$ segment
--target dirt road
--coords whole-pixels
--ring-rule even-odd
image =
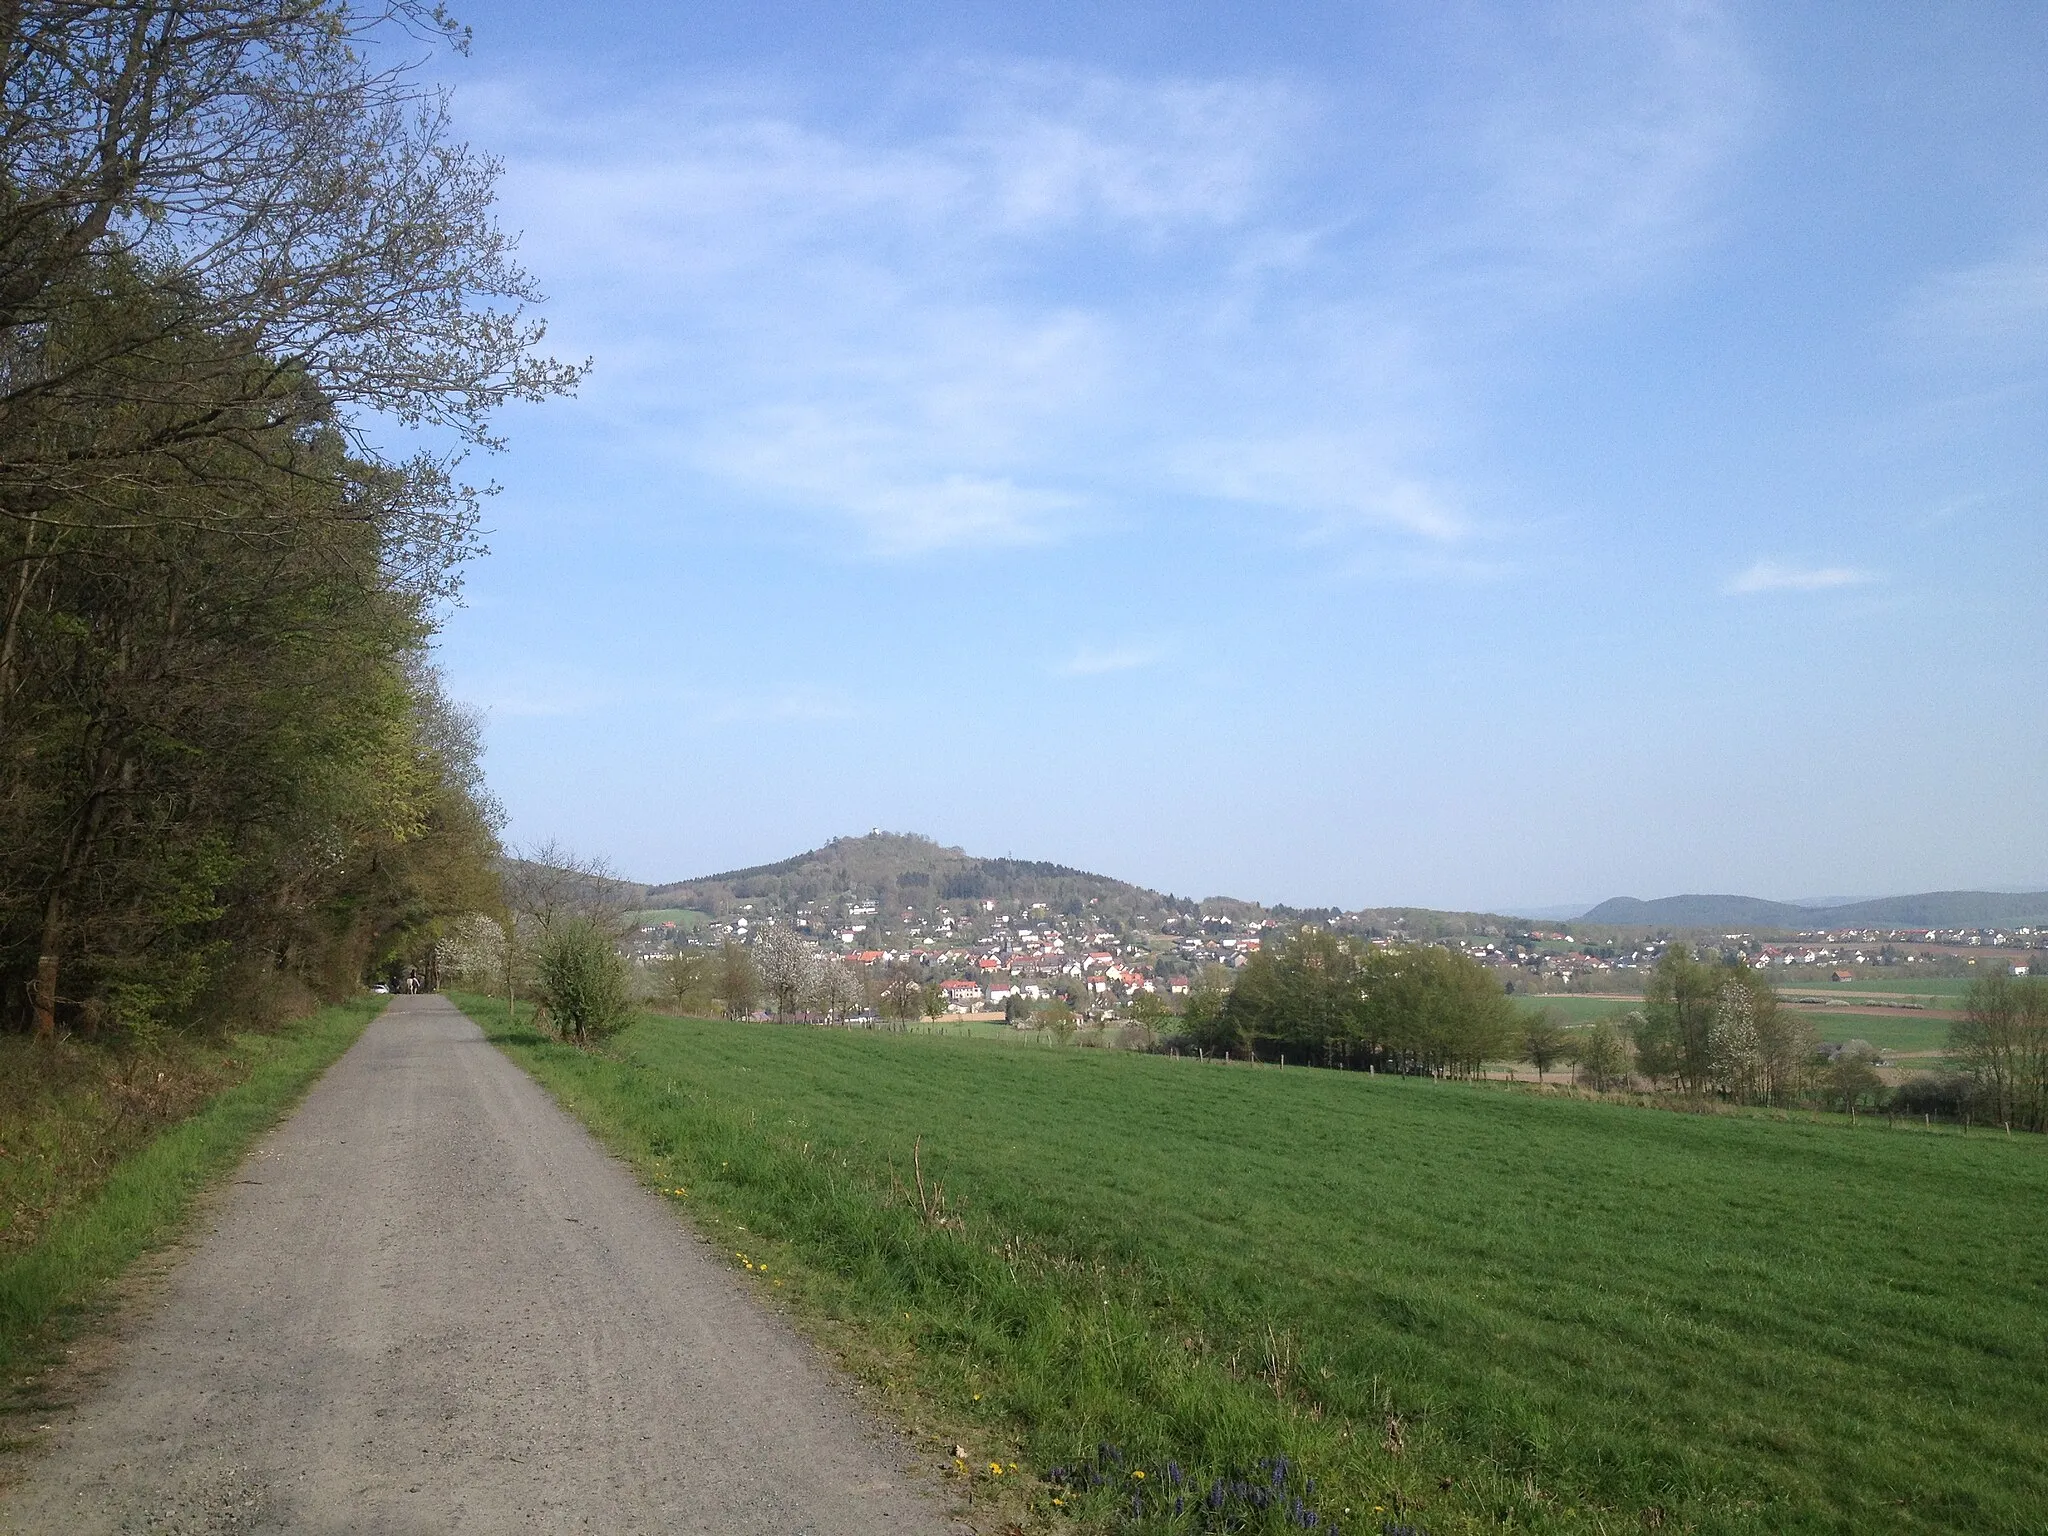
[[[0,1507],[0,1532],[701,1532],[839,1536],[950,1531],[938,1494],[912,1481],[901,1445],[867,1425],[841,1385],[784,1326],[758,1309],[700,1243],[443,999],[399,998],[246,1164],[106,1381],[51,1432],[56,1444]]]

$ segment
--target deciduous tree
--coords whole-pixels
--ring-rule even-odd
[[[1568,1044],[1567,1031],[1549,1008],[1539,1008],[1525,1018],[1521,1031],[1521,1059],[1537,1067],[1540,1081],[1544,1080],[1548,1070],[1565,1056]]]
[[[1973,982],[1965,996],[1964,1016],[1951,1027],[1951,1052],[1974,1082],[1977,1102],[1999,1122],[2034,1130],[2048,1130],[2048,980],[2033,977],[2015,978],[1996,971]]]
[[[1630,1067],[1629,1043],[1622,1031],[1610,1017],[1595,1020],[1573,1043],[1578,1072],[1596,1089],[1604,1092],[1627,1084]]]
[[[0,1022],[131,1022],[190,1016],[210,998],[281,983],[343,991],[384,954],[426,959],[449,919],[492,908],[496,815],[422,649],[475,541],[476,504],[449,452],[389,450],[367,423],[432,426],[463,447],[491,446],[494,410],[569,387],[577,373],[536,355],[531,286],[491,216],[495,166],[452,137],[444,96],[411,65],[377,66],[392,32],[454,45],[462,37],[439,12],[407,0],[209,0],[104,4],[30,0],[0,9]]]
[[[1712,1034],[1715,1006],[1723,979],[1720,966],[1696,960],[1691,945],[1679,939],[1668,943],[1646,983],[1643,1022],[1637,1033],[1638,1056],[1646,1073],[1656,1077],[1670,1076],[1684,1093],[1703,1093],[1712,1084],[1714,1072]]]
[[[768,929],[756,946],[756,963],[762,986],[773,1003],[778,1020],[785,1020],[799,1009],[810,996],[816,981],[819,961],[813,950],[786,927],[778,925]]]
[[[722,944],[718,953],[715,995],[727,1018],[745,1018],[755,1008],[761,992],[760,976],[752,956],[744,945],[728,937]]]
[[[716,953],[702,948],[684,948],[662,959],[658,964],[657,979],[661,999],[667,1006],[687,1015],[704,1015],[717,1006],[719,977]]]

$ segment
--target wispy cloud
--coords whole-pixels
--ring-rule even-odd
[[[2048,241],[2035,240],[1987,262],[1936,273],[1921,283],[1908,297],[1902,312],[1902,326],[1913,345],[1939,347],[1944,354],[1996,359],[2032,356],[2048,346]]]
[[[579,404],[623,448],[694,482],[693,515],[810,520],[871,554],[897,558],[1066,540],[1096,525],[1170,517],[1196,497],[1303,533],[1448,547],[1482,540],[1489,521],[1462,483],[1474,371],[1489,368],[1518,325],[1565,299],[1608,291],[1696,237],[1710,188],[1746,120],[1748,74],[1711,5],[1622,7],[1588,33],[1575,6],[1543,60],[1509,38],[1434,123],[1361,130],[1299,78],[1146,78],[1049,63],[924,60],[872,85],[892,109],[852,123],[790,89],[754,80],[680,85],[596,112],[547,82],[507,82],[467,104],[507,148],[507,212],[529,232],[525,256],[558,292],[553,325],[565,352],[593,351],[601,364]]]
[[[1469,531],[1469,522],[1445,489],[1391,469],[1401,457],[1363,431],[1347,435],[1305,433],[1187,445],[1173,454],[1173,466],[1186,487],[1211,498],[1291,511],[1304,516],[1310,532],[1323,534],[1363,525],[1395,529],[1433,541],[1454,541]]]
[[[1725,591],[1732,595],[1746,595],[1776,592],[1815,592],[1869,584],[1878,579],[1876,573],[1862,568],[1842,566],[1798,566],[1767,559],[1759,559],[1727,584]]]
[[[1082,647],[1056,669],[1060,675],[1076,677],[1091,677],[1138,670],[1154,665],[1164,658],[1164,648],[1154,645],[1135,645],[1109,648]]]
[[[699,722],[707,724],[788,724],[842,722],[860,718],[863,712],[854,699],[837,692],[801,685],[765,688],[751,692],[693,693],[686,695],[682,703]]]
[[[1711,196],[1751,132],[1763,90],[1726,8],[1712,2],[1632,6],[1587,5],[1504,13],[1474,33],[1488,87],[1476,106],[1467,155],[1485,195],[1446,223],[1480,257],[1483,280],[1505,287],[1520,301],[1565,298],[1631,278],[1697,241],[1712,207]]]

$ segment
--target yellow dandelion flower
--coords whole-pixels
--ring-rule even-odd
[[[972,1401],[980,1401],[982,1394],[976,1393],[972,1395]]]
[[[1141,1480],[1145,1479],[1146,1474],[1141,1468],[1133,1472],[1134,1478]]]

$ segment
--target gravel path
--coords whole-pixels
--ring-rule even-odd
[[[759,1309],[701,1242],[442,998],[399,998],[246,1163],[105,1383],[54,1428],[54,1446],[0,1507],[0,1530],[24,1532],[703,1532],[830,1536],[952,1532],[938,1495],[913,1480],[903,1445],[868,1424],[841,1384],[785,1326]]]

